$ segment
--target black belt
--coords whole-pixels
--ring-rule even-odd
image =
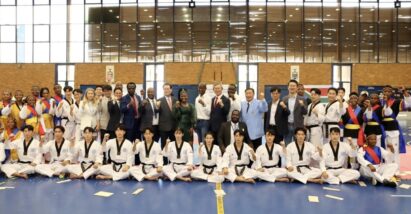
[[[272,168],[279,167],[277,163],[276,165],[262,166],[264,168],[268,168],[266,169]]]
[[[318,123],[317,125],[312,125],[306,126],[307,130],[308,128],[310,132],[311,130],[311,129],[315,127],[319,127]]]
[[[18,160],[18,163],[26,164],[30,164],[33,162],[29,161],[24,161]]]
[[[249,164],[238,164],[240,165],[235,165],[235,171],[237,176],[241,176],[244,172],[246,168],[248,165]],[[238,168],[236,167],[240,167],[243,168],[239,171],[238,172]]]
[[[87,171],[89,169],[93,166],[94,162],[95,161],[88,162],[82,161],[80,164],[82,171],[83,172]]]
[[[175,169],[174,165],[186,165],[186,163],[182,163],[170,162],[172,163],[172,167],[175,173],[176,171],[177,174],[177,171]]]
[[[154,168],[155,166],[155,164],[149,164],[142,162],[141,161],[142,166],[142,170],[144,174],[147,174],[147,172],[145,168],[145,166],[148,166]]]
[[[327,139],[329,136],[329,125],[339,125],[339,123],[337,122],[326,122],[322,123],[325,125],[325,133],[326,131],[325,135]]]
[[[334,170],[344,168],[341,166],[339,167],[327,167],[327,169],[329,169]]]
[[[296,167],[298,172],[301,173],[300,167],[301,168],[307,168],[311,170],[310,166],[308,165],[301,165]]]
[[[113,168],[113,169],[115,172],[119,172],[121,169],[123,165],[124,164],[127,162],[118,162],[111,160]]]
[[[216,165],[208,165],[202,164],[203,168],[203,172],[206,174],[210,174],[209,175],[213,173],[215,168],[218,166]]]
[[[63,117],[60,119],[64,120],[63,119],[69,120],[69,118],[67,117]]]

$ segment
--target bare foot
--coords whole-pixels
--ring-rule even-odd
[[[72,179],[79,179],[83,177],[81,176],[76,175],[74,174],[70,174],[69,178]]]
[[[358,181],[356,180],[349,180],[351,181],[347,181],[346,183],[353,184],[358,184]]]
[[[318,179],[309,179],[306,181],[313,183],[322,184],[323,182],[323,180],[321,179],[316,178]]]
[[[255,180],[251,178],[247,178],[249,179],[245,179],[245,183],[246,182],[250,183],[255,184]]]
[[[111,176],[97,175],[96,178],[98,180],[103,180],[110,179]]]
[[[279,182],[286,182],[286,183],[290,182],[290,179],[288,178],[279,178],[274,181]]]

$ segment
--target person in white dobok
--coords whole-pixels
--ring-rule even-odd
[[[222,154],[219,146],[214,144],[213,132],[207,132],[205,135],[205,142],[200,145],[199,152],[200,166],[191,173],[191,176],[193,179],[204,180],[215,183],[220,183],[224,181],[224,177],[221,173],[221,168]]]
[[[87,179],[91,176],[97,173],[102,163],[103,159],[103,153],[101,144],[93,139],[93,135],[94,129],[91,127],[85,127],[83,133],[84,140],[80,141],[81,142],[76,143],[71,154],[69,158],[65,159],[70,161],[75,160],[76,163],[68,166],[67,169],[70,174],[70,179],[78,179],[82,178]]]
[[[309,104],[308,109],[308,113],[305,117],[304,123],[305,127],[309,130],[308,137],[308,141],[315,145],[317,147],[318,147],[322,148],[323,144],[323,138],[322,125],[325,118],[325,109],[320,99],[321,97],[321,91],[317,88],[313,88],[310,90],[312,103]]]
[[[129,140],[125,139],[126,127],[122,124],[120,124],[116,127],[115,132],[116,138],[108,140],[110,135],[106,132],[104,138],[102,145],[103,151],[107,153],[111,158],[111,163],[101,166],[97,175],[95,179],[111,179],[115,181],[125,179],[129,177],[129,169],[132,167],[134,160],[133,144]]]
[[[167,141],[166,145],[163,151],[163,155],[167,157],[170,162],[168,165],[164,166],[163,171],[164,175],[168,177],[173,182],[176,178],[183,181],[191,181],[190,174],[193,169],[193,151],[191,146],[188,142],[184,142],[182,138],[183,136],[183,131],[180,127],[175,130],[175,141],[173,142]]]
[[[329,130],[333,127],[339,127],[339,122],[341,118],[341,116],[345,114],[345,110],[347,105],[346,103],[343,103],[343,98],[336,93],[338,93],[336,88],[329,88],[327,94],[328,98],[328,102],[325,106],[325,112],[324,114],[325,116],[323,124],[323,132],[324,136],[323,138],[324,144],[328,143],[330,141],[329,134]]]
[[[231,144],[227,147],[223,156],[223,160],[222,164],[224,177],[232,182],[238,181],[241,182],[255,183],[256,174],[255,170],[248,167],[251,161],[255,161],[256,157],[254,152],[252,148],[245,143],[244,144],[244,140],[245,132],[241,130],[237,129],[234,133],[235,142]]]
[[[292,179],[295,179],[305,184],[308,182],[318,183],[322,183],[321,177],[322,171],[318,168],[310,166],[313,159],[321,163],[322,159],[318,150],[312,143],[304,141],[306,136],[306,130],[303,128],[296,128],[294,134],[295,132],[295,142],[290,143],[287,147],[287,151],[286,158],[287,163],[288,177]]]
[[[358,161],[361,165],[360,170],[361,175],[372,179],[372,184],[375,185],[379,182],[387,186],[394,187],[398,185],[394,176],[399,167],[397,163],[390,163],[386,160],[392,160],[395,152],[394,146],[391,144],[387,144],[388,151],[381,147],[376,146],[377,138],[375,134],[367,135],[366,141],[366,145],[360,148],[357,155]]]
[[[50,177],[55,176],[59,176],[64,177],[65,173],[67,173],[67,166],[69,163],[68,159],[70,156],[71,142],[63,137],[66,129],[62,126],[57,126],[53,128],[54,134],[54,139],[48,142],[41,146],[42,153],[45,154],[50,153],[50,162],[47,164],[41,164],[37,165],[35,169],[37,173]]]
[[[75,137],[75,125],[76,127],[75,119],[73,111],[74,106],[74,100],[72,97],[73,88],[70,86],[65,86],[64,89],[65,94],[65,98],[59,103],[56,109],[56,116],[61,118],[61,125],[65,128],[64,137],[66,139],[70,140]]]
[[[0,170],[2,166],[2,162],[6,159],[5,147],[4,143],[0,143]]]
[[[287,177],[287,171],[285,168],[281,168],[280,161],[283,157],[284,160],[286,150],[284,141],[281,141],[281,145],[274,143],[275,138],[276,134],[274,130],[270,129],[266,131],[265,137],[266,139],[266,144],[260,145],[257,149],[256,153],[256,157],[255,168],[257,173],[257,177],[265,181],[272,182],[278,181],[285,182],[289,182],[289,179]]]
[[[134,153],[139,155],[140,161],[140,165],[134,166],[130,169],[130,173],[132,177],[139,181],[148,180],[157,180],[162,175],[163,163],[163,157],[160,143],[154,141],[154,130],[150,127],[148,127],[143,130],[144,141],[142,143],[137,139],[133,146]]]
[[[27,125],[23,127],[23,132],[24,138],[11,142],[10,148],[12,149],[11,154],[16,153],[18,157],[18,160],[13,160],[3,165],[1,169],[5,173],[8,178],[15,177],[13,176],[22,178],[27,179],[29,174],[35,174],[35,166],[41,163],[42,159],[42,155],[40,146],[40,142],[34,138],[34,129],[32,125]]]
[[[360,176],[360,174],[357,170],[351,169],[347,169],[346,166],[349,157],[355,158],[357,154],[356,147],[352,141],[349,144],[345,142],[340,142],[340,129],[336,127],[330,128],[330,142],[324,145],[322,151],[323,163],[322,168],[323,172],[322,176],[325,181],[330,184],[338,184],[342,183],[351,182],[356,183]]]

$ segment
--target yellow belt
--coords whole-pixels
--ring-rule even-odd
[[[383,121],[394,121],[394,119],[392,118],[384,118]]]
[[[367,122],[367,125],[373,126],[377,126],[380,124],[377,122],[371,121],[373,122]]]
[[[360,125],[354,124],[349,124],[345,125],[345,128],[348,129],[355,129],[353,130],[357,129],[360,129]]]

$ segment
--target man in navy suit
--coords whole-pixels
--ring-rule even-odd
[[[130,82],[127,84],[127,88],[128,94],[122,97],[121,103],[120,105],[121,111],[123,114],[123,123],[126,127],[126,139],[130,140],[132,142],[136,139],[140,139],[141,135],[139,127],[140,125],[140,119],[142,115],[142,99],[136,93],[135,95],[136,85],[134,82]]]
[[[222,94],[223,90],[222,83],[218,83],[214,85],[214,92],[216,96],[212,99],[210,118],[210,131],[213,132],[214,138],[214,139],[218,139],[218,133],[220,129],[221,124],[227,121],[227,116],[229,112],[230,108],[230,101],[226,96]],[[222,142],[216,142],[217,140],[214,143],[217,145],[221,143]]]

